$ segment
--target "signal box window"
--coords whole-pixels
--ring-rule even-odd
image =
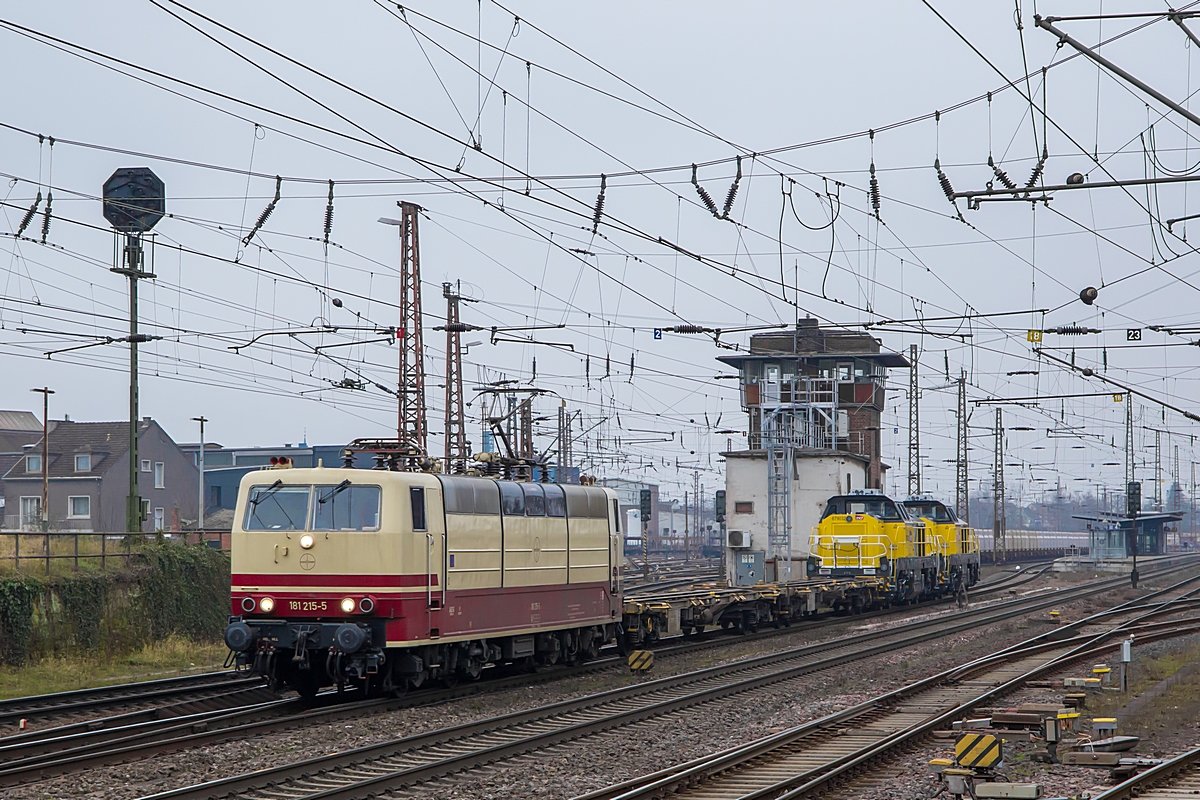
[[[414,531],[427,531],[425,495],[425,491],[423,487],[410,487],[410,500],[412,512],[412,527]]]
[[[314,487],[313,521],[312,530],[357,531],[378,530],[380,525],[381,487],[375,486],[351,485],[348,481],[340,485]]]
[[[741,514],[754,514],[754,503],[751,501],[736,501],[734,504],[734,513]]]
[[[310,492],[309,486],[285,486],[280,483],[271,485],[255,486],[251,488],[247,503],[245,529],[249,531],[256,530],[304,530],[307,518]]]

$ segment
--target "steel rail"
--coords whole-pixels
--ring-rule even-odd
[[[230,671],[223,671],[196,675],[114,685],[94,688],[0,700],[0,726],[23,718],[28,719],[107,707],[124,703],[171,698],[210,688],[221,690],[239,681],[263,683],[262,679],[246,678]]]
[[[716,777],[747,763],[760,760],[803,740],[827,731],[836,724],[877,712],[884,707],[933,688],[956,682],[986,666],[1039,649],[1057,649],[1076,641],[1083,647],[1130,628],[1131,622],[1123,622],[1100,634],[1081,634],[1066,640],[1045,634],[957,667],[824,717],[748,744],[710,755],[580,796],[574,800],[631,800],[656,797],[666,793],[681,792],[687,787]],[[1149,605],[1141,603],[1145,598],[1127,602],[1077,621],[1071,626],[1081,628],[1113,615],[1139,613],[1134,622],[1194,607],[1197,588],[1180,597]],[[863,751],[878,749],[880,742],[873,742],[866,747],[786,780],[766,785],[751,793],[738,795],[739,800],[771,796],[794,786],[799,780],[810,779],[810,783],[842,763],[854,762]],[[1165,635],[1179,635],[1179,622],[1148,623],[1135,629],[1139,642],[1153,641]],[[960,704],[950,711],[940,711],[937,719],[942,720],[970,709],[968,705]],[[1198,580],[1192,577],[1155,592],[1152,596],[1164,594]],[[1193,622],[1187,631],[1200,630],[1200,622]],[[911,727],[918,734],[927,721]],[[977,705],[982,699],[975,698],[967,702]]]
[[[1093,800],[1128,800],[1136,797],[1145,800],[1162,800],[1179,797],[1185,794],[1200,794],[1200,747],[1179,755],[1136,775],[1113,787],[1093,796]]]
[[[958,624],[946,626],[943,618],[898,626],[885,632],[850,637],[625,688],[433,732],[153,795],[154,800],[225,797],[291,796],[325,800],[345,800],[419,782],[671,712],[884,652],[909,646],[1123,586],[1124,576],[1029,599],[1010,601],[1000,607],[960,613]],[[842,652],[778,668],[776,664],[841,648]],[[1194,566],[1192,562],[1164,569],[1159,574],[1174,572]],[[940,630],[912,633],[941,626]]]
[[[613,656],[570,667],[564,667],[534,675],[520,675],[427,692],[403,699],[382,698],[353,701],[311,709],[311,703],[295,700],[266,701],[261,696],[241,707],[226,705],[216,709],[201,709],[192,704],[180,704],[188,707],[159,707],[0,739],[0,786],[27,783],[54,775],[225,740],[269,730],[281,730],[316,723],[455,700],[483,692],[493,692],[606,669],[624,663],[623,657]],[[700,639],[674,636],[682,643],[654,650],[660,656],[688,653],[789,633],[797,633],[853,622],[889,612],[879,611],[851,617],[830,615],[790,630],[769,630],[734,638],[723,636]],[[171,715],[169,719],[159,718],[164,713]],[[333,692],[323,696],[331,701]]]

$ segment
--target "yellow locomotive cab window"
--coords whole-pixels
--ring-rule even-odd
[[[248,531],[281,530],[304,530],[306,526],[311,486],[287,486],[278,481],[274,484],[252,487],[249,494],[244,527]]]

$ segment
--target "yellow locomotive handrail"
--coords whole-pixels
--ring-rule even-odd
[[[881,557],[891,558],[894,550],[894,545],[889,536],[878,534],[820,534],[819,527],[813,529],[810,535],[810,552],[822,560],[822,566],[841,567],[868,567],[877,566]],[[826,565],[826,558],[832,563]]]
[[[966,526],[958,526],[958,532],[959,552],[963,554],[976,554],[980,552],[980,546],[978,537],[974,529]]]

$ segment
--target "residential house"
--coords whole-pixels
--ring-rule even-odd
[[[27,445],[40,441],[43,430],[42,422],[30,411],[8,411],[0,410],[0,528],[8,527],[4,518],[8,514],[5,504],[3,475],[23,457]],[[16,508],[13,512],[14,519],[13,526],[16,527],[16,519],[19,515]]]
[[[49,435],[48,464],[43,466],[41,436],[23,448],[23,453],[3,474],[7,527],[37,529],[41,519],[43,467],[48,467],[48,518],[52,530],[115,532],[126,531],[126,501],[129,485],[129,427],[127,422],[76,422],[65,420],[56,422]],[[157,423],[147,416],[138,425],[138,493],[149,505],[142,531],[179,531],[196,519],[198,472],[192,461]]]

